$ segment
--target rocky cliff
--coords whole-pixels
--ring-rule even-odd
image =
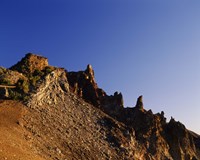
[[[8,72],[16,72],[16,80],[11,80],[8,75],[5,81],[12,81],[12,85],[16,85],[16,89],[10,89],[8,98],[13,100],[13,95],[21,95],[16,98],[22,102],[25,106],[26,113],[19,121],[19,125],[29,133],[23,136],[31,146],[35,153],[46,159],[55,159],[59,160],[72,159],[111,159],[116,160],[120,159],[151,160],[165,160],[169,159],[180,160],[200,159],[200,136],[186,129],[183,124],[172,119],[168,123],[164,116],[164,112],[153,114],[151,110],[145,110],[143,102],[143,97],[139,96],[134,107],[125,108],[123,104],[123,97],[121,93],[116,92],[112,95],[108,95],[103,89],[99,88],[95,80],[94,71],[91,65],[87,66],[86,70],[77,72],[69,72],[64,69],[49,66],[47,58],[32,54],[27,54],[22,60],[12,67],[0,73],[0,78]],[[5,101],[5,97],[1,96],[1,99]]]
[[[73,72],[69,72],[67,73],[67,77],[69,81],[69,86],[70,84],[71,91],[77,95],[82,98],[89,103],[99,108],[104,111],[104,112],[113,116],[118,113],[123,109],[123,97],[121,93],[115,92],[114,95],[107,95],[105,91],[103,89],[99,88],[95,81],[94,72],[91,65],[88,65],[85,71]]]

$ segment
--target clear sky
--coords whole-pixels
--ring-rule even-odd
[[[48,57],[50,64],[56,66],[63,67],[70,71],[84,70],[87,64],[91,64],[95,71],[96,80],[99,86],[105,90],[108,94],[112,94],[116,91],[122,92],[126,106],[135,106],[136,100],[139,95],[143,95],[145,108],[150,109],[155,113],[163,110],[168,119],[172,116],[186,125],[186,127],[200,134],[200,25],[200,0],[0,0],[0,66],[9,67],[21,59],[26,53],[30,52],[42,55]]]

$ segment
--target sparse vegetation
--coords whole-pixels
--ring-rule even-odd
[[[45,75],[49,74],[51,72],[56,68],[54,67],[49,66],[45,67],[44,71]]]
[[[32,76],[30,79],[30,81],[31,85],[35,87],[38,81],[38,79],[39,81],[41,77],[39,76]]]
[[[17,83],[16,87],[20,92],[24,93],[28,93],[29,91],[29,85],[28,81],[22,80],[24,79],[19,79]]]
[[[15,100],[22,100],[23,98],[22,99],[22,94],[13,89],[8,88],[10,89],[8,89],[10,99]]]
[[[25,101],[28,100],[28,95],[30,91],[31,90],[37,87],[37,85],[38,81],[42,79],[48,74],[54,70],[56,68],[52,67],[48,66],[49,67],[45,67],[43,70],[35,69],[36,70],[32,73],[27,74],[26,77],[28,78],[27,80],[23,79],[20,78],[15,85],[16,85],[16,88],[14,89],[9,89],[9,95],[10,99],[17,100],[21,100]],[[1,79],[0,82],[0,84],[9,85],[10,85],[10,83],[9,79]],[[26,65],[23,65],[22,68],[24,68],[26,71]]]
[[[5,78],[1,79],[0,80],[0,84],[3,85],[10,85],[11,84],[9,79],[3,79]]]

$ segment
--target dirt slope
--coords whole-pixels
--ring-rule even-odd
[[[26,108],[21,103],[14,101],[10,101],[6,100],[4,101],[0,101],[0,160],[29,160],[27,159],[36,160],[45,160],[38,156],[37,153],[32,148],[30,143],[25,139],[25,135],[28,135],[28,131],[27,133],[20,124],[20,120],[22,117],[26,112]]]

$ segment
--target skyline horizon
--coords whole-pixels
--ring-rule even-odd
[[[200,5],[200,1],[176,1],[170,0],[166,1],[152,0],[150,3],[148,0],[120,1],[122,0],[98,1],[87,0],[83,1],[77,0],[73,1],[53,0],[31,0],[27,1],[23,0],[16,1],[12,0],[2,0],[0,3],[0,16],[1,20],[0,31],[1,36],[0,39],[2,45],[0,47],[1,56],[0,65],[7,68],[12,66],[29,52],[40,54],[48,58],[50,65],[63,67],[70,71],[84,70],[88,64],[91,64],[95,72],[96,81],[99,87],[104,89],[109,95],[117,91],[121,92],[123,95],[125,106],[134,106],[139,95],[144,95],[144,106],[147,110],[151,108],[154,113],[164,111],[167,118],[173,117],[184,124],[188,128],[200,134],[200,128],[197,122],[200,121],[200,75],[199,71],[200,67],[200,33],[199,29]]]
[[[98,87],[101,89],[102,89],[107,93],[107,91],[100,87],[98,84],[95,74],[95,70],[93,68],[92,64],[88,64],[85,66],[86,67],[81,69],[74,71],[76,70],[71,70],[69,71],[68,69],[61,66],[55,66],[53,67],[63,68],[68,72],[75,72],[84,71],[86,70],[88,65],[91,65],[93,70],[94,70],[94,77]],[[142,96],[144,100],[145,103],[145,95],[142,94],[137,96],[135,100],[135,106],[133,103],[132,106],[128,105],[126,105],[126,103],[124,99],[123,94],[121,91],[116,91],[118,90],[114,91],[113,93],[111,93],[107,95],[111,95],[109,96],[114,95],[115,92],[117,92],[122,94],[123,101],[124,103],[123,107],[126,108],[131,108],[135,107],[137,102],[137,98],[139,97]],[[8,68],[6,66],[5,68],[9,69],[11,67],[14,65],[15,65],[24,58],[25,58],[27,54],[31,54],[43,57],[48,59],[48,63],[49,62],[49,58],[45,56],[44,57],[42,53],[38,53],[28,52],[26,54],[16,61],[17,62],[13,64],[9,67]],[[177,117],[174,117],[171,115],[172,116],[168,115],[169,116],[164,115],[166,119],[167,122],[169,122],[172,118],[176,120],[176,121],[180,121],[175,118]],[[153,110],[153,114],[161,113],[163,111],[165,114],[165,111],[164,110],[159,110],[161,111],[155,112]],[[152,108],[145,108],[145,107],[144,105],[144,109],[148,111],[148,110],[152,110]],[[49,63],[50,66],[54,66],[52,65]],[[184,126],[185,124],[181,122]],[[1,66],[3,67],[5,66]]]

